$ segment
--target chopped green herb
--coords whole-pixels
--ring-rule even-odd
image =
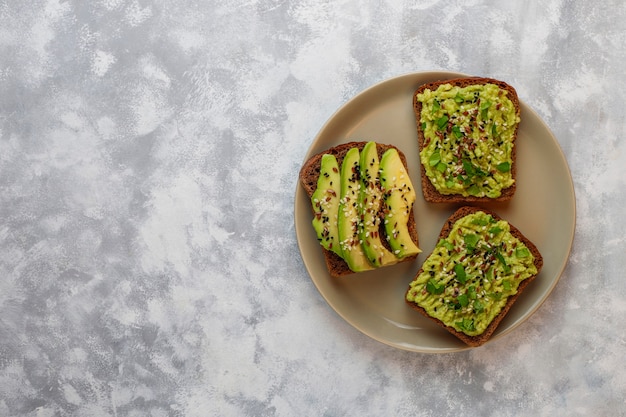
[[[468,176],[474,176],[475,172],[474,166],[472,164],[468,159],[463,159],[462,162],[463,168]]]
[[[438,284],[435,280],[431,278],[427,283],[426,286],[427,291],[432,294],[442,294],[445,288],[446,287],[442,284]]]
[[[487,100],[483,100],[485,101],[481,101],[480,108],[481,113],[481,117],[483,120],[487,119],[488,114],[488,110],[491,105],[491,102]]]
[[[509,273],[510,271],[510,267],[506,262],[506,261],[501,253],[499,251],[495,253],[495,255],[498,260],[503,266],[505,273]]]
[[[441,118],[437,119],[436,123],[439,129],[439,130],[443,130],[447,125],[449,119],[447,115],[443,115]]]
[[[468,295],[469,299],[475,300],[477,297],[475,286],[474,287],[473,285],[468,288]]]
[[[459,104],[464,102],[464,98],[457,92],[456,96],[454,98],[455,102]]]
[[[496,235],[502,232],[504,230],[497,226],[495,226],[489,229],[489,233],[492,234]]]
[[[530,251],[525,247],[517,247],[515,253],[517,258],[522,258],[527,257],[530,255]]]
[[[461,308],[460,304],[449,301],[447,304],[449,308],[455,310],[459,310]]]
[[[468,234],[470,233],[463,235],[464,242],[466,245],[468,252],[473,252],[479,240],[479,236],[475,234]]]
[[[438,171],[444,173],[447,167],[447,165],[445,163],[441,162],[439,162],[436,167]]]
[[[486,274],[486,278],[490,281],[493,281],[494,277],[494,267],[492,266],[487,270]]]
[[[432,113],[435,113],[440,110],[441,107],[439,102],[438,100],[434,100],[433,102]]]
[[[462,321],[454,323],[458,326],[458,327],[467,332],[470,332],[475,330],[474,321],[475,320],[464,317]]]
[[[482,226],[487,226],[485,225],[489,224],[490,218],[480,217],[480,218],[473,219],[471,223],[475,225]]]
[[[456,279],[461,283],[465,283],[467,279],[467,276],[464,268],[462,264],[456,264],[454,268],[454,271],[456,275]]]
[[[469,303],[468,297],[467,294],[462,294],[457,297],[457,299],[458,301],[461,306],[462,307],[466,307]]]
[[[503,162],[499,164],[495,167],[501,172],[509,172],[510,170],[510,163],[508,162]]]
[[[473,308],[477,313],[481,313],[484,309],[484,304],[479,300],[475,300],[473,304]]]
[[[460,138],[464,135],[463,134],[461,131],[459,126],[455,125],[454,125],[452,129],[452,133],[454,134],[456,138]]]
[[[502,283],[504,290],[508,291],[511,290],[511,284],[509,280],[503,280]]]
[[[454,245],[448,241],[442,238],[438,243],[438,246],[442,246],[446,248],[446,249],[450,251],[454,250]]]
[[[441,160],[440,154],[437,150],[437,152],[435,152],[431,155],[429,160],[430,166],[437,166]]]

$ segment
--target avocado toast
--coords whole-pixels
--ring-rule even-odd
[[[433,82],[420,86],[413,95],[413,107],[416,119],[423,195],[426,201],[437,203],[473,203],[511,200],[516,188],[516,154],[515,145],[520,117],[520,103],[515,89],[505,82],[489,78],[470,77]]]
[[[325,258],[326,265],[330,275],[336,277],[374,269],[402,262],[414,260],[419,252],[417,231],[412,207],[415,199],[415,191],[408,174],[405,155],[394,146],[371,142],[351,142],[333,147],[308,159],[300,170],[299,179],[305,191],[310,198],[313,215],[312,223]]]
[[[475,207],[463,206],[453,213],[444,224],[440,233],[437,246],[424,262],[405,294],[405,300],[409,306],[435,322],[470,346],[483,345],[491,336],[519,296],[538,275],[543,265],[543,258],[535,245],[516,228],[490,211]]]

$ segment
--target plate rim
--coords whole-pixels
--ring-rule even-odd
[[[572,207],[571,232],[567,240],[566,255],[557,269],[556,275],[551,284],[536,304],[525,312],[522,318],[502,332],[493,335],[486,344],[477,347],[467,346],[462,346],[446,348],[423,348],[391,342],[364,328],[348,318],[333,302],[326,297],[319,284],[313,277],[299,239],[298,210],[298,200],[301,193],[306,194],[299,180],[297,182],[294,195],[294,207],[293,211],[296,239],[301,257],[309,278],[328,306],[349,325],[370,338],[391,347],[410,352],[436,354],[451,353],[471,350],[485,345],[507,335],[529,319],[545,302],[561,279],[570,258],[576,232],[576,221],[577,215],[576,196],[571,169],[560,144],[553,132],[547,124],[534,109],[519,97],[520,106],[525,113],[530,111],[534,118],[549,135],[556,146],[557,152],[566,169],[568,189],[572,197]],[[464,78],[473,76],[466,73],[444,70],[431,70],[404,73],[397,76],[386,78],[365,88],[342,103],[328,118],[318,130],[308,147],[300,166],[301,167],[311,156],[315,154],[314,147],[327,129],[346,108],[368,94],[373,90],[378,89],[387,83],[398,82],[402,79],[411,79],[430,76],[442,79]]]

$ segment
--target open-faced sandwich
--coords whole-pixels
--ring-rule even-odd
[[[511,200],[516,188],[516,154],[515,145],[520,117],[520,104],[515,89],[503,81],[476,77],[438,81],[422,85],[414,92],[413,105],[416,119],[421,166],[422,187],[425,200],[434,203],[469,203]]]
[[[300,171],[300,182],[310,198],[313,215],[312,225],[316,232],[330,275],[337,277],[357,272],[366,271],[406,261],[414,260],[420,251],[413,210],[416,195],[407,170],[406,157],[395,146],[371,142],[351,142],[337,146],[315,155],[306,161]]]
[[[448,218],[440,233],[437,246],[425,260],[405,295],[407,304],[438,324],[470,346],[480,346],[488,340],[519,296],[536,277],[542,268],[543,259],[536,246],[511,224],[489,211],[474,207],[465,206],[459,209]]]

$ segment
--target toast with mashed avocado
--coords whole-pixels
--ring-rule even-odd
[[[492,212],[474,207],[466,206],[459,209],[448,218],[441,231],[437,245],[424,262],[405,294],[405,300],[409,306],[431,319],[470,346],[478,346],[486,343],[520,295],[537,276],[543,266],[543,258],[535,245],[516,228]]]
[[[509,201],[514,194],[516,187],[516,150],[515,145],[520,118],[520,104],[515,89],[507,83],[495,79],[472,77],[433,82],[420,86],[413,95],[413,104],[417,126],[422,185],[425,200],[434,203],[476,203],[492,201]]]
[[[406,156],[394,146],[371,141],[346,143],[317,154],[307,160],[300,170],[299,179],[305,191],[310,198],[313,215],[312,224],[324,255],[327,268],[331,276],[337,277],[378,268],[415,259],[420,251],[413,209],[416,195],[407,170]]]

